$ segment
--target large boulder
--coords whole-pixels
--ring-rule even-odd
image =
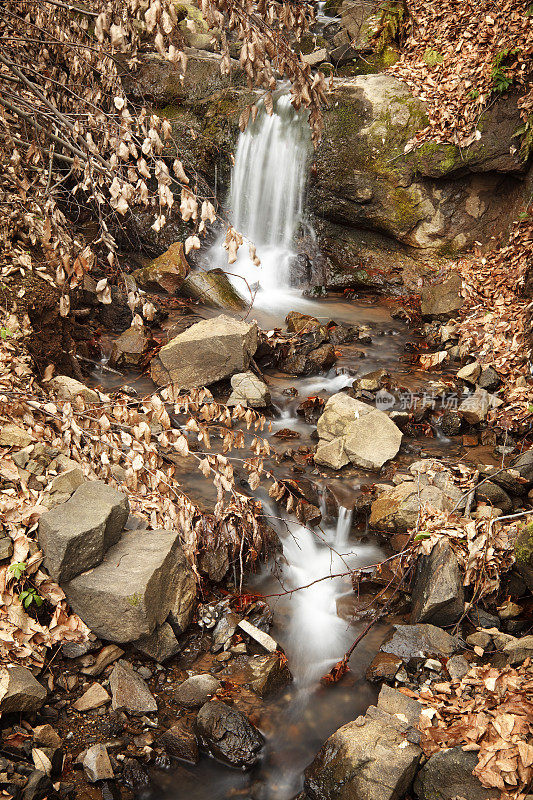
[[[137,284],[144,289],[163,290],[171,294],[177,291],[185,279],[189,271],[189,266],[185,256],[183,243],[175,242],[161,255],[145,267],[134,271],[133,276]]]
[[[220,701],[213,701],[206,704],[201,708],[196,721],[197,729],[202,745],[216,757],[235,767],[249,768],[255,765],[259,760],[264,741],[261,734],[240,711]]]
[[[438,752],[431,756],[418,773],[414,785],[415,794],[418,800],[454,800],[458,797],[463,797],[469,800],[495,800],[501,796],[498,790],[484,788],[473,772],[478,762],[478,755],[474,752],[465,752],[462,747],[458,746]]]
[[[425,104],[411,94],[406,84],[389,75],[381,73],[364,75],[333,83],[325,116],[325,130],[316,154],[316,177],[310,192],[310,206],[319,219],[347,228],[382,233],[416,249],[458,251],[473,244],[476,240],[487,241],[496,225],[505,223],[511,206],[510,197],[518,198],[523,189],[516,174],[528,167],[514,136],[521,124],[515,98],[503,99],[480,119],[481,139],[466,148],[428,142],[414,149],[410,144],[416,134],[427,125]]]
[[[129,514],[129,503],[127,497],[102,481],[90,481],[79,486],[67,502],[56,506],[40,517],[38,531],[39,543],[44,553],[44,565],[52,577],[59,582],[67,581],[101,563],[107,550],[118,542]]]
[[[179,534],[175,531],[156,530],[152,531],[133,531],[125,534],[120,541],[108,551],[102,563],[95,568],[78,576],[63,586],[64,590],[73,609],[96,634],[104,639],[121,643],[135,641],[152,633],[156,627],[163,624],[175,602],[180,572],[189,568],[180,557]]]
[[[183,389],[190,389],[214,383],[235,373],[246,371],[257,348],[257,326],[255,322],[250,324],[223,315],[197,323],[178,335],[160,350],[158,358],[151,360],[151,378],[160,385],[172,383]]]
[[[47,695],[47,691],[35,678],[28,668],[16,665],[0,668],[0,713],[9,713],[14,712],[18,713],[36,711],[43,705]]]
[[[357,400],[342,392],[334,395],[327,402],[317,424],[319,443],[315,456],[315,462],[336,469],[349,463],[370,470],[379,470],[385,462],[395,457],[401,444],[402,434],[398,427],[393,423],[385,413],[372,406]]]
[[[463,298],[461,297],[462,279],[459,273],[452,273],[450,276],[441,282],[426,287],[422,290],[421,299],[421,312],[423,317],[430,319],[435,319],[445,320],[449,318],[460,309],[463,303]]]
[[[337,730],[326,742],[306,771],[304,784],[306,795],[313,800],[396,800],[407,792],[414,777],[422,752],[418,743],[419,737],[404,711],[404,707],[389,700],[392,704],[391,713],[381,706],[370,706],[365,715],[361,716]]]
[[[435,545],[429,555],[420,557],[417,567],[412,595],[412,606],[411,623],[430,623],[434,625],[449,625],[457,621],[464,612],[464,597],[463,580],[457,559],[447,541],[443,540]]]

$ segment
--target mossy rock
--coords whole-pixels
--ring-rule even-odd
[[[533,522],[522,528],[515,542],[514,551],[516,562],[516,566],[531,591],[533,591]]]
[[[189,272],[189,265],[186,259],[183,244],[179,242],[175,242],[160,256],[151,262],[148,266],[134,271],[133,276],[138,286],[144,289],[162,289],[172,294],[179,289]]]
[[[323,12],[326,16],[335,17],[339,16],[343,0],[326,0],[324,7]]]

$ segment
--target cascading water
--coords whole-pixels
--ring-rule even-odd
[[[274,113],[269,116],[261,103],[256,119],[239,137],[227,206],[230,219],[234,228],[242,234],[246,241],[239,251],[237,261],[229,270],[243,278],[231,278],[236,288],[244,295],[247,290],[242,279],[257,290],[254,306],[259,308],[274,309],[293,307],[297,293],[290,290],[290,271],[294,240],[303,221],[303,208],[311,143],[309,127],[305,113],[297,111],[292,107],[289,94],[282,94],[275,100]],[[254,244],[261,262],[260,268],[252,263],[246,243]],[[217,263],[224,268],[219,245]]]

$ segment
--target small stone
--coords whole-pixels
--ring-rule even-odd
[[[121,709],[136,714],[142,714],[157,711],[157,703],[143,679],[135,672],[131,664],[124,660],[119,660],[114,667],[110,676],[110,686],[112,694],[112,709],[116,711]]]
[[[102,780],[109,780],[114,778],[114,774],[106,747],[102,744],[95,744],[87,750],[83,758],[82,763],[84,772],[88,780],[93,783]]]
[[[116,645],[112,644],[104,647],[98,654],[94,663],[82,669],[83,674],[95,677],[101,674],[107,666],[121,657],[125,653],[122,649]]]
[[[466,637],[466,643],[472,647],[479,647],[484,650],[488,647],[492,640],[491,635],[483,631],[476,631],[476,632]]]
[[[10,559],[13,553],[13,543],[12,539],[8,536],[0,537],[0,561]]]
[[[196,721],[197,729],[203,745],[216,757],[233,766],[249,768],[255,765],[259,760],[264,741],[262,735],[240,711],[220,701],[212,701],[202,706]]]
[[[159,663],[164,663],[179,653],[181,648],[170,624],[165,622],[150,635],[142,638],[133,643],[135,648],[141,652]]]
[[[516,639],[512,637],[513,641],[510,641],[504,646],[503,651],[511,665],[522,663],[527,658],[533,658],[533,635],[529,635]]]
[[[475,361],[462,368],[457,372],[457,377],[460,379],[470,383],[475,384],[481,373],[481,367],[479,362]]]
[[[79,381],[68,376],[58,375],[48,382],[48,386],[53,389],[59,399],[71,401],[80,395],[87,403],[99,403],[99,396],[95,391],[89,388]]]
[[[2,424],[0,428],[0,447],[16,447],[20,449],[28,447],[33,440],[33,437],[22,428],[12,423]]]
[[[174,694],[174,699],[181,705],[187,708],[199,707],[205,703],[212,697],[221,686],[220,681],[208,673],[193,676],[187,679],[176,688]]]
[[[254,408],[260,408],[269,405],[271,398],[268,386],[252,372],[234,374],[231,379],[231,384],[233,391],[227,402],[228,406],[242,405]]]
[[[454,655],[448,659],[446,666],[451,680],[454,681],[461,680],[468,672],[470,668],[468,661],[461,655]]]
[[[77,701],[72,704],[73,708],[78,711],[81,712],[101,707],[109,702],[111,698],[104,688],[99,683],[94,683],[87,690]]]
[[[503,401],[494,395],[488,393],[486,390],[476,387],[475,392],[464,400],[459,406],[458,411],[469,424],[474,425],[484,420],[491,409],[497,408],[502,405]]]
[[[47,695],[47,691],[34,677],[30,670],[21,666],[11,666],[9,667],[0,667],[0,712],[4,713],[36,711],[42,706]]]
[[[480,387],[488,391],[492,391],[497,390],[501,383],[501,379],[498,373],[491,365],[482,369],[481,373],[477,382]]]
[[[503,620],[513,619],[519,616],[522,612],[522,608],[517,604],[511,601],[505,601],[502,605],[498,607],[498,616]]]
[[[40,800],[50,795],[52,788],[52,782],[49,776],[44,772],[40,770],[35,770],[31,772],[22,793],[22,800]]]
[[[54,728],[48,724],[46,724],[37,726],[33,729],[34,743],[50,748],[57,748],[61,746],[62,742],[61,738]]]
[[[402,664],[402,660],[397,656],[387,653],[380,653],[376,655],[366,671],[366,679],[373,682],[378,682],[384,680],[393,680]]]

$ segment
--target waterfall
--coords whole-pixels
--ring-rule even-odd
[[[275,99],[274,112],[270,117],[261,103],[256,118],[239,137],[227,206],[228,215],[233,225],[249,242],[254,244],[262,266],[257,267],[251,262],[246,244],[240,248],[237,262],[228,270],[244,277],[250,286],[258,290],[256,306],[274,309],[279,303],[286,304],[290,282],[290,270],[294,241],[302,221],[311,141],[307,115],[294,109],[287,93]],[[244,294],[243,281],[232,277],[235,287]]]

